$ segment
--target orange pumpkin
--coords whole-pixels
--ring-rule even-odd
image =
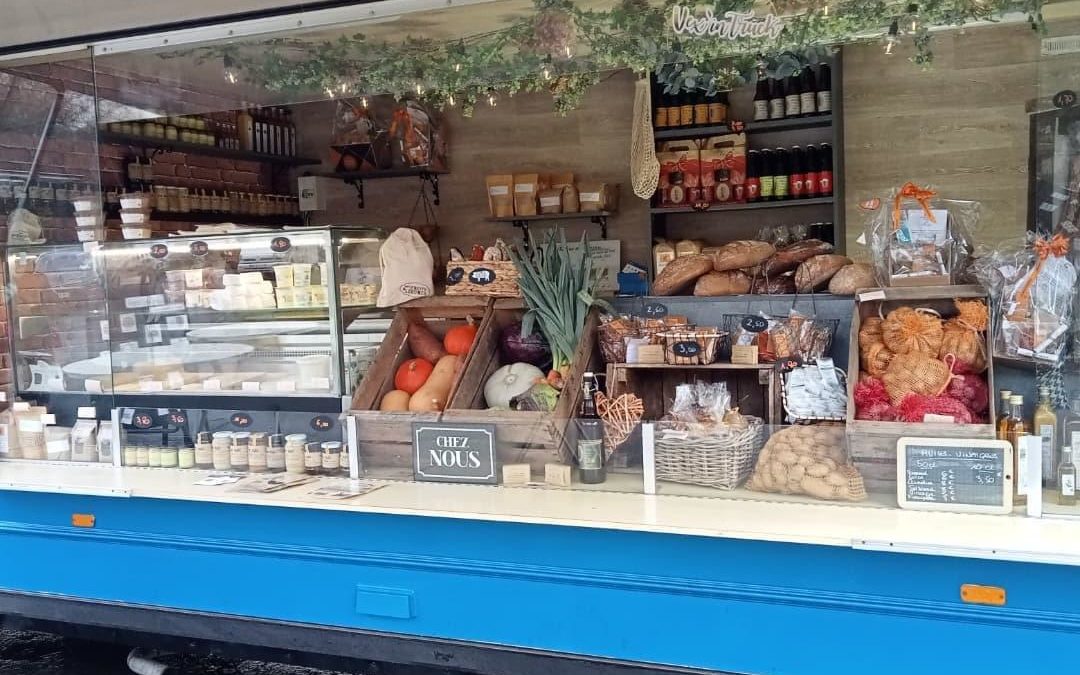
[[[396,372],[394,380],[395,388],[406,392],[411,395],[421,388],[427,381],[433,370],[433,363],[421,358],[414,358],[403,362]]]
[[[447,331],[444,337],[443,345],[448,354],[464,357],[468,354],[477,336],[478,328],[469,316],[467,325],[457,326],[452,328]]]

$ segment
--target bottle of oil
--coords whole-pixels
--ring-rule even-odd
[[[1064,446],[1061,451],[1062,457],[1062,461],[1060,465],[1057,469],[1058,503],[1061,505],[1072,506],[1076,505],[1076,481],[1077,473],[1076,468],[1072,462],[1072,454],[1070,446]]]
[[[1010,398],[1010,411],[1007,423],[1007,440],[1012,444],[1014,451],[1014,464],[1013,468],[1014,482],[1014,504],[1019,505],[1026,504],[1026,494],[1030,488],[1031,478],[1027,474],[1027,456],[1019,440],[1030,433],[1030,426],[1025,419],[1023,408],[1023,396],[1013,394]]]
[[[1000,393],[1001,400],[999,406],[999,413],[995,422],[996,436],[997,440],[1007,440],[1007,422],[1009,415],[1011,404],[1010,400],[1011,396],[1011,391],[1002,389]]]
[[[1041,479],[1044,486],[1051,486],[1055,484],[1058,462],[1057,414],[1053,411],[1048,388],[1040,386],[1038,404],[1033,414],[1032,427],[1034,434],[1040,436],[1042,463],[1042,474]]]

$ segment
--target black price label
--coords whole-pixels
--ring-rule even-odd
[[[1075,91],[1066,89],[1059,92],[1054,95],[1052,101],[1055,106],[1059,108],[1067,108],[1077,104],[1077,95]]]
[[[243,412],[238,412],[231,415],[230,422],[233,426],[241,429],[250,427],[253,422],[252,416],[250,414]]]
[[[696,341],[686,341],[684,342],[675,342],[672,348],[675,355],[681,357],[695,357],[701,353],[701,347]]]
[[[668,314],[668,308],[664,304],[657,302],[644,303],[643,312],[643,316],[647,318],[665,318]]]
[[[743,329],[749,332],[758,333],[765,331],[768,327],[768,321],[766,318],[758,316],[746,316],[741,320],[740,324]]]
[[[154,426],[154,419],[150,414],[143,412],[135,414],[132,419],[132,424],[135,428],[142,429],[148,429]]]
[[[464,277],[464,270],[460,267],[455,267],[448,272],[446,282],[448,286],[456,285],[461,282]]]
[[[182,412],[177,411],[173,411],[169,413],[168,418],[169,423],[178,426],[186,424],[187,420],[186,415]]]
[[[164,244],[152,244],[149,250],[151,258],[158,259],[164,259],[168,254],[168,247]]]
[[[209,251],[209,247],[206,241],[195,241],[190,244],[190,252],[192,256],[199,257],[203,257],[207,255]]]
[[[270,245],[271,250],[277,253],[283,253],[291,249],[291,240],[287,237],[280,236],[272,239]]]
[[[324,415],[320,415],[312,418],[310,422],[310,427],[315,431],[323,432],[332,429],[334,425],[334,421],[331,417]]]
[[[485,285],[493,283],[496,279],[496,275],[493,269],[486,268],[478,268],[471,271],[468,276],[471,283],[478,285]]]

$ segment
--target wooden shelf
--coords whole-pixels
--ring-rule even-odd
[[[833,124],[833,117],[831,113],[811,117],[761,121],[757,122],[746,122],[743,131],[747,133],[766,133],[828,127]],[[654,130],[654,139],[659,140],[666,140],[705,137],[735,133],[729,124],[658,130]]]
[[[656,207],[650,208],[650,213],[655,215],[687,213],[712,213],[730,211],[740,211],[762,209],[830,205],[834,203],[834,198],[830,196],[802,199],[790,199],[779,201],[766,201],[715,205],[705,210],[697,210],[690,206],[670,207]]]
[[[608,211],[593,211],[591,212],[559,213],[560,214],[542,214],[527,216],[488,217],[484,220],[491,222],[507,222],[511,223],[526,222],[559,220],[580,219],[592,219],[607,218],[615,214]]]
[[[178,152],[235,159],[239,160],[290,166],[321,165],[321,159],[290,156],[286,156],[225,148],[203,144],[153,138],[139,135],[122,134],[108,131],[99,131],[98,138],[100,143],[118,144],[150,148],[163,152]]]
[[[303,225],[302,216],[290,214],[286,215],[263,215],[199,212],[177,212],[152,210],[150,214],[151,221],[168,222],[183,222],[213,224],[225,223],[229,222],[238,224],[249,225],[282,226]],[[108,214],[105,219],[111,225],[119,223],[119,215]],[[143,224],[120,224],[124,226],[142,228]]]
[[[771,363],[745,364],[737,364],[721,362],[704,365],[679,365],[663,363],[656,364],[646,363],[619,363],[611,364],[615,369],[661,370],[754,370],[758,371],[774,369],[775,364]]]
[[[423,177],[437,175],[444,175],[450,172],[445,169],[438,169],[410,167],[392,169],[368,171],[316,172],[313,175],[346,181],[359,180],[370,180],[409,177]]]

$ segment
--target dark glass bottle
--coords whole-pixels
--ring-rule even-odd
[[[808,66],[800,72],[800,110],[802,116],[813,116],[816,112],[816,94],[817,92],[815,78],[813,70]]]
[[[819,195],[823,197],[831,196],[833,193],[833,158],[831,145],[825,143],[821,145],[820,156],[820,162],[821,166],[818,179]]]
[[[770,103],[770,95],[769,80],[765,77],[764,73],[759,73],[756,86],[755,95],[753,100],[754,112],[754,121],[761,121],[769,119]]]
[[[726,92],[720,92],[708,98],[708,121],[710,125],[717,125],[724,124],[727,118],[728,102]]]
[[[790,168],[789,189],[791,198],[798,199],[807,197],[806,188],[806,179],[805,158],[803,150],[800,146],[792,146],[790,153]]]
[[[801,116],[801,88],[800,79],[797,73],[794,73],[786,79],[785,86],[785,116],[789,118]]]
[[[774,189],[774,196],[776,200],[785,200],[790,198],[789,181],[790,174],[789,155],[788,151],[782,148],[777,148],[775,152]]]
[[[747,155],[747,170],[745,187],[746,191],[746,198],[748,202],[755,202],[761,200],[760,161],[760,153],[755,150],[750,150]]]
[[[598,414],[595,401],[596,381],[593,373],[589,372],[584,374],[582,386],[583,398],[577,426],[576,449],[580,472],[580,481],[585,484],[595,484],[602,483],[606,480],[604,439],[603,438],[603,425]]]
[[[654,96],[654,104],[653,126],[657,129],[665,129],[669,127],[669,116],[668,118],[669,108],[668,97],[661,92],[657,92]]]
[[[818,149],[813,145],[808,145],[805,152],[804,167],[805,167],[804,192],[806,197],[810,198],[818,196],[819,192],[819,180],[820,162]]]
[[[770,109],[769,120],[785,119],[785,93],[783,80],[779,79],[771,79],[770,102]]]
[[[819,66],[817,76],[817,104],[816,109],[818,113],[827,113],[831,112],[831,70],[828,64],[822,63]]]
[[[684,127],[692,127],[694,119],[694,107],[692,95],[688,92],[681,95],[680,102],[680,121],[679,126]]]
[[[708,103],[704,93],[698,93],[694,100],[694,117],[693,122],[695,126],[708,126],[709,120]]]
[[[775,197],[774,163],[772,150],[762,150],[759,155],[759,183],[760,187],[759,192],[759,199],[762,201],[772,201]]]

